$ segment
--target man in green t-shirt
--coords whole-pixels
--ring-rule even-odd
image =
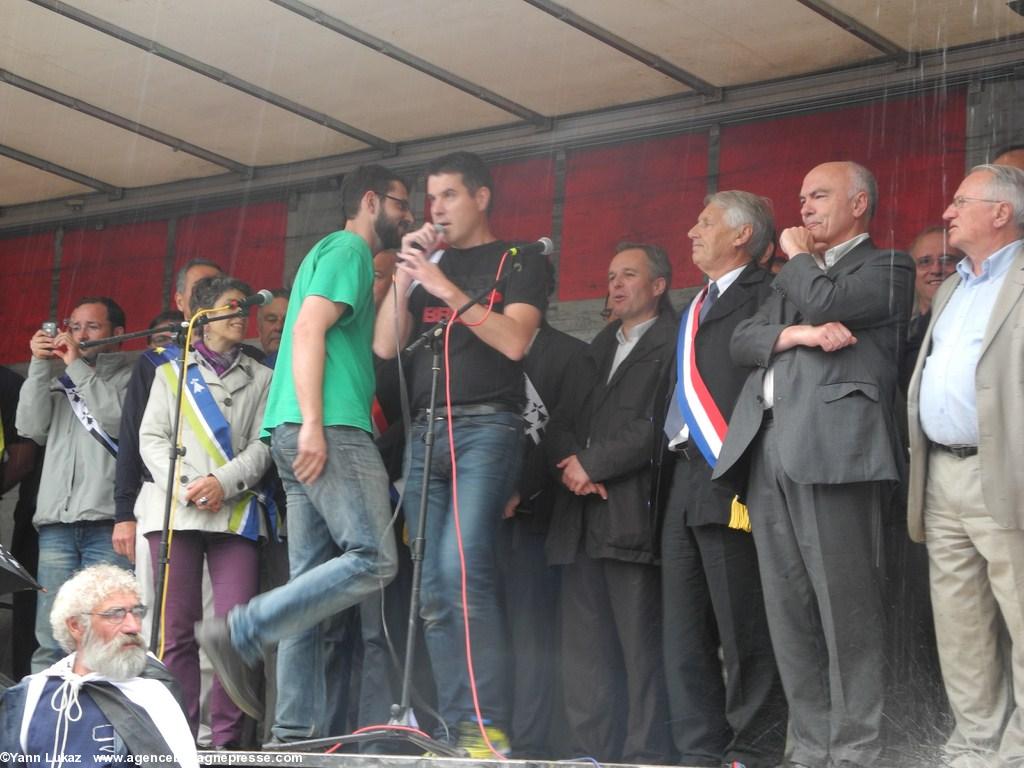
[[[371,164],[346,175],[340,191],[346,226],[317,243],[303,261],[294,282],[263,423],[263,436],[271,442],[273,456],[287,494],[290,582],[233,609],[227,617],[201,622],[196,637],[209,655],[226,691],[243,711],[259,719],[263,708],[252,669],[259,664],[264,646],[278,641],[278,697],[273,729],[274,739],[283,742],[327,736],[327,691],[321,621],[356,604],[392,579],[397,564],[394,538],[387,529],[391,512],[386,472],[371,436],[370,409],[375,387],[371,347],[375,314],[373,252],[397,246],[412,222],[406,184],[391,171]]]

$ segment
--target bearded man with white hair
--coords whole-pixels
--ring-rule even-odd
[[[65,763],[130,762],[133,756],[166,756],[161,765],[189,768],[199,765],[195,746],[181,705],[178,685],[162,663],[148,653],[141,635],[141,621],[147,610],[140,602],[137,582],[131,572],[103,563],[82,570],[62,585],[54,600],[50,619],[55,639],[70,654],[42,672],[27,677],[0,696],[0,751],[11,763],[44,760],[54,768]]]

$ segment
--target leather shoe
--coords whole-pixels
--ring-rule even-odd
[[[224,690],[232,700],[244,713],[257,720],[262,720],[264,713],[263,703],[259,693],[258,680],[255,671],[246,664],[231,642],[229,627],[226,617],[217,617],[196,623],[194,631],[197,642],[207,654]]]

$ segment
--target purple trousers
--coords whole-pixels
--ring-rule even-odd
[[[171,544],[164,633],[164,663],[182,686],[188,720],[195,736],[199,722],[200,675],[198,648],[193,629],[194,624],[203,618],[202,582],[204,554],[211,578],[215,616],[224,617],[232,607],[248,601],[258,593],[258,547],[256,542],[234,534],[186,530],[174,532]],[[239,741],[244,715],[232,702],[215,676],[212,686],[210,704],[212,743],[215,747]],[[150,548],[155,581],[157,578],[160,538],[159,532],[146,534]],[[159,595],[154,608],[159,610]]]

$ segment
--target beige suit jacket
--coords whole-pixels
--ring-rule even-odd
[[[988,512],[999,525],[1008,529],[1024,529],[1024,246],[1018,246],[986,327],[975,376],[979,433],[979,454],[983,495]],[[908,530],[913,541],[924,541],[924,503],[927,474],[929,442],[921,427],[918,408],[922,371],[931,347],[933,327],[960,281],[959,274],[954,274],[941,285],[933,301],[932,317],[925,335],[909,387],[908,400],[909,435],[911,457],[908,502]]]

